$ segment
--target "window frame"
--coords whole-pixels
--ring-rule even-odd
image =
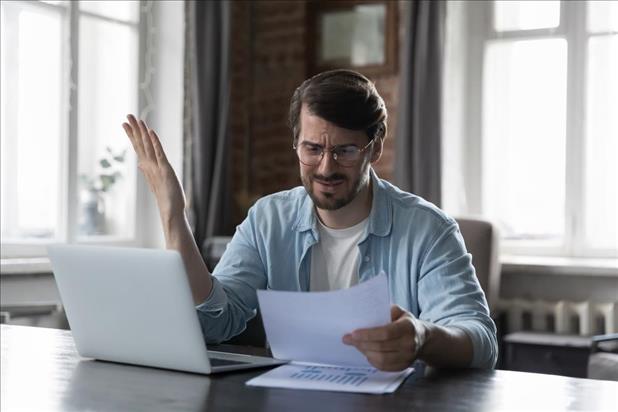
[[[31,239],[1,241],[1,259],[47,257],[46,246],[56,243],[70,243],[106,245],[111,246],[137,246],[143,243],[143,230],[147,217],[138,213],[144,202],[143,198],[147,188],[141,176],[137,174],[133,188],[136,200],[132,209],[134,217],[133,233],[129,237],[110,235],[82,236],[78,235],[79,186],[78,181],[78,98],[80,17],[85,16],[134,28],[137,33],[139,60],[137,66],[137,110],[140,114],[149,102],[145,95],[150,94],[149,85],[144,80],[146,76],[146,48],[150,47],[147,40],[149,21],[144,15],[152,6],[142,0],[138,0],[138,22],[132,22],[114,18],[79,9],[80,1],[69,1],[65,3],[53,4],[36,1],[22,3],[27,7],[59,11],[63,14],[62,29],[62,37],[69,40],[63,43],[63,54],[70,62],[70,68],[65,67],[62,87],[63,93],[63,102],[61,125],[62,136],[60,154],[60,193],[57,237],[50,239]]]
[[[520,40],[563,39],[567,41],[566,130],[565,210],[565,224],[563,242],[550,241],[502,239],[503,254],[525,256],[557,256],[577,258],[618,258],[618,251],[610,249],[591,249],[584,244],[585,206],[584,198],[586,165],[586,90],[587,68],[587,43],[589,38],[615,33],[606,31],[591,33],[587,32],[587,2],[560,0],[560,21],[557,27],[535,29],[495,31],[493,21],[495,1],[469,1],[466,11],[467,43],[468,56],[465,62],[465,106],[463,111],[466,122],[464,128],[465,137],[463,171],[467,214],[482,216],[483,156],[483,69],[487,44],[491,42]]]

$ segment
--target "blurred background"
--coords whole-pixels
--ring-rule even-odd
[[[475,266],[487,266],[492,312],[501,329],[503,353],[500,366],[529,370],[542,363],[543,371],[581,376],[596,345],[593,337],[618,331],[618,1],[317,1],[2,1],[1,6],[1,293],[3,322],[67,328],[45,250],[49,243],[80,243],[145,247],[165,247],[155,203],[136,167],[136,159],[121,126],[127,113],[136,113],[158,131],[169,158],[185,187],[195,238],[212,266],[256,198],[301,184],[287,119],[290,96],[301,81],[323,70],[342,67],[358,70],[374,81],[390,113],[384,155],[375,168],[379,176],[428,199],[459,219],[480,220],[491,224],[491,238],[468,248],[481,247]]]

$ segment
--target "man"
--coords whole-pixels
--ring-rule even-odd
[[[179,251],[184,260],[194,298],[207,340],[215,342],[223,341],[241,332],[258,307],[256,289],[311,291],[345,288],[366,280],[384,271],[389,277],[392,322],[381,327],[351,331],[342,337],[343,343],[355,346],[377,368],[388,371],[403,370],[418,358],[433,366],[492,368],[497,356],[495,326],[488,314],[487,304],[455,221],[433,205],[378,178],[371,167],[381,156],[387,129],[387,112],[383,101],[371,81],[356,72],[336,70],[320,74],[304,82],[294,93],[290,108],[290,122],[293,132],[293,146],[298,156],[303,186],[261,198],[251,209],[246,219],[238,228],[213,274],[209,274],[194,240],[184,212],[185,200],[181,186],[166,158],[156,133],[131,115],[123,126],[137,153],[139,165],[156,197],[165,233],[167,248]]]

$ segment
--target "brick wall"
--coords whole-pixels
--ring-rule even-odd
[[[299,185],[297,160],[291,146],[291,132],[286,124],[290,98],[294,90],[306,77],[306,4],[301,1],[264,0],[260,1],[237,1],[232,3],[231,105],[230,110],[230,188],[233,194],[233,223],[237,224],[244,219],[248,208],[256,198]],[[381,177],[391,179],[393,174],[394,148],[397,102],[398,78],[397,74],[372,78],[385,101],[389,114],[389,131],[382,158],[375,167]]]

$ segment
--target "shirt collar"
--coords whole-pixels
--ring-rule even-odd
[[[369,218],[369,222],[368,233],[377,236],[384,237],[390,234],[392,226],[392,205],[390,196],[388,196],[385,183],[380,179],[372,168],[370,170],[370,177],[372,181],[373,195],[372,206]]]
[[[379,179],[374,170],[370,167],[370,178],[372,182],[372,187],[373,195],[371,213],[370,211],[368,226],[368,233],[373,235],[382,237],[386,236],[390,233],[392,225],[392,204],[389,196],[387,196],[385,184]],[[305,190],[298,211],[298,217],[293,228],[300,232],[311,230],[317,234],[317,222],[313,202]]]

